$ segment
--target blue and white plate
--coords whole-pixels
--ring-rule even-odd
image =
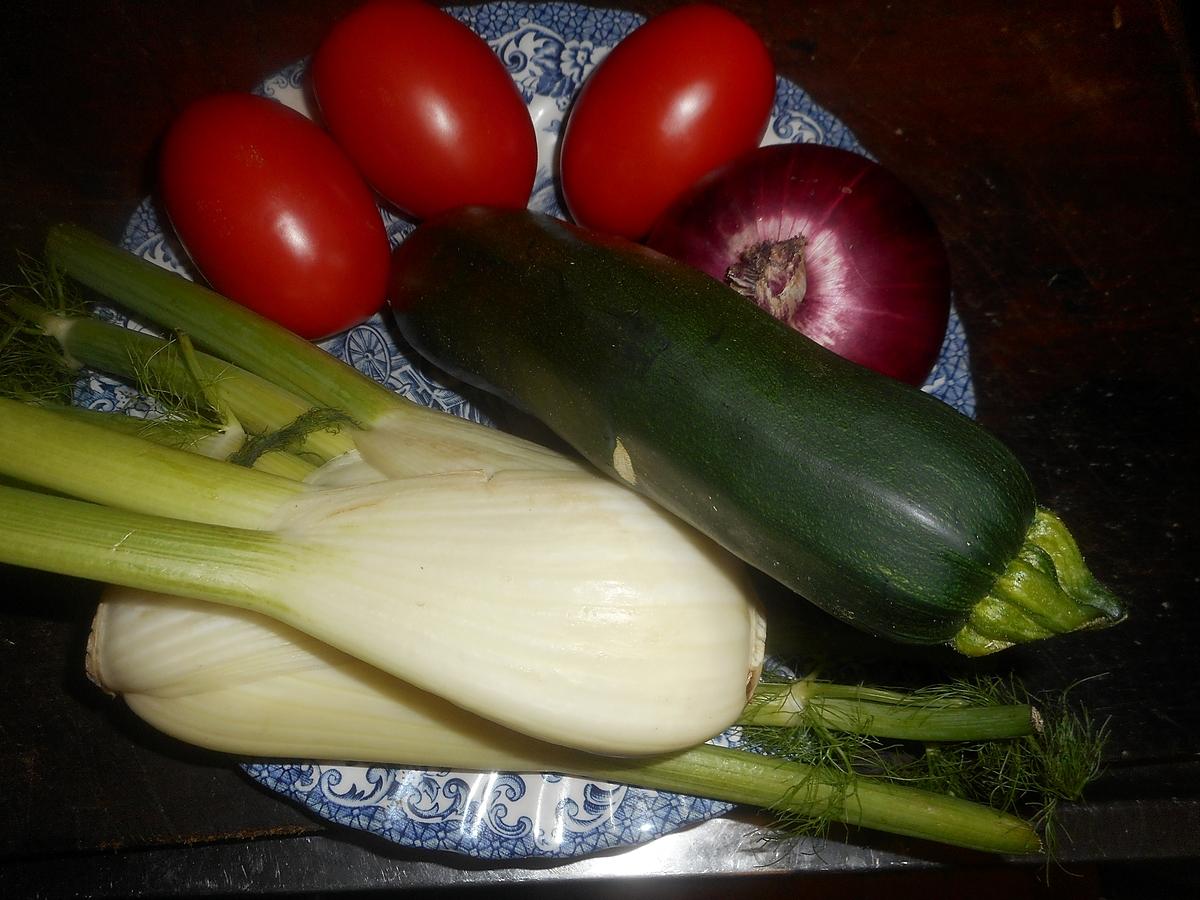
[[[262,763],[245,766],[250,777],[332,822],[363,830],[411,848],[458,852],[482,859],[565,858],[644,841],[731,810],[726,803],[548,774],[470,773],[340,765]],[[527,103],[538,133],[539,169],[530,207],[559,216],[551,165],[558,133],[568,105],[585,77],[613,46],[641,23],[642,17],[626,11],[593,9],[569,3],[537,5],[501,2],[448,10],[484,37],[507,66]],[[363,324],[323,342],[325,348],[410,399],[480,422],[488,419],[449,385],[434,382],[411,358],[379,315]],[[791,141],[824,143],[866,154],[852,133],[793,83],[781,78],[765,144]],[[953,309],[941,355],[925,389],[969,415],[975,412],[965,333]],[[126,247],[155,262],[188,275],[187,264],[152,199],[145,200],[129,222],[122,241]],[[119,382],[91,375],[77,398],[84,405],[144,414],[144,400]],[[311,115],[304,88],[306,62],[301,61],[268,78],[256,91]],[[392,243],[400,243],[414,225],[384,208],[383,215]],[[732,733],[721,742],[737,741]]]

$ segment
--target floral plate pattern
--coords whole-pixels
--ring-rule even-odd
[[[252,779],[302,805],[321,818],[413,848],[457,852],[481,859],[569,858],[604,849],[644,842],[688,824],[721,815],[732,808],[726,803],[549,774],[475,773],[403,769],[380,766],[259,763],[243,767]],[[531,4],[500,2],[447,10],[485,38],[507,67],[528,105],[538,136],[539,170],[529,207],[565,218],[555,192],[552,159],[559,129],[571,101],[587,74],[643,18],[627,11],[589,8],[569,3]],[[415,402],[490,424],[487,414],[419,364],[382,315],[322,343],[325,349]],[[781,78],[765,142],[823,142],[867,155],[852,133],[792,82]],[[953,309],[940,357],[924,389],[968,415],[975,413],[966,335]],[[146,199],[129,221],[121,243],[133,252],[189,276],[186,260],[152,198]],[[118,381],[92,374],[80,385],[77,401],[82,405],[146,415],[146,401]],[[305,90],[306,61],[299,61],[267,79],[255,91],[311,114]],[[382,213],[392,244],[401,242],[414,225],[385,208]],[[717,740],[736,744],[736,730]]]

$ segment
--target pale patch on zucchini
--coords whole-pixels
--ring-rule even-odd
[[[625,482],[632,486],[637,484],[637,477],[633,467],[631,458],[621,439],[617,437],[613,451],[612,458],[612,466],[617,475]]]

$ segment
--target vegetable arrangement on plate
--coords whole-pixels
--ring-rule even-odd
[[[237,304],[65,225],[47,240],[48,275],[7,299],[8,394],[0,404],[2,445],[1,560],[118,583],[97,613],[88,671],[148,721],[183,739],[244,755],[568,772],[771,808],[793,824],[842,822],[1008,854],[1041,850],[1038,831],[1015,813],[910,785],[911,767],[834,765],[836,734],[1007,747],[1030,767],[1061,770],[1063,747],[1046,735],[1074,734],[1075,779],[1088,780],[1102,737],[1067,717],[1045,724],[1024,703],[1000,703],[989,690],[912,695],[762,679],[766,621],[741,561],[747,561],[858,628],[903,642],[949,643],[968,656],[1121,620],[1122,605],[1091,577],[1061,521],[1036,505],[1025,471],[992,436],[933,398],[821,347],[708,274],[627,240],[651,230],[666,249],[705,244],[689,228],[710,228],[731,249],[747,218],[743,200],[722,211],[724,164],[765,172],[778,150],[749,151],[763,131],[759,92],[774,77],[762,42],[724,11],[688,6],[653,21],[598,66],[567,124],[561,172],[567,205],[591,230],[520,210],[530,191],[528,120],[502,115],[497,154],[455,159],[454,192],[437,188],[448,133],[430,122],[474,128],[482,113],[423,66],[375,70],[411,18],[504,95],[488,46],[442,12],[417,4],[378,0],[335,27],[315,58],[315,92],[337,145],[312,125],[257,99],[202,101],[177,121],[162,160],[165,206],[200,271]],[[533,412],[583,456],[583,460],[407,402],[303,340],[352,323],[379,305],[377,238],[339,248],[338,222],[359,217],[367,181],[399,209],[428,219],[393,254],[388,294],[404,334],[436,364]],[[839,200],[862,187],[865,202],[826,203],[826,216],[795,214],[796,198],[781,191],[772,239],[814,252],[822,226],[845,238],[911,248],[918,289],[896,294],[918,337],[879,355],[910,358],[892,374],[916,381],[948,308],[941,243],[916,201],[876,166],[855,159],[850,187],[817,169],[809,195]],[[587,124],[660,49],[716,24],[733,30],[756,69],[714,69],[707,89],[686,66],[664,83],[670,103],[638,109],[637,127],[684,122],[687,141],[720,133],[729,102],[747,111],[745,126],[672,175],[685,178],[621,225],[586,197],[616,197],[623,171],[661,172],[674,147],[603,148],[616,131]],[[48,403],[53,379],[81,364],[132,380],[162,403],[162,417],[140,424]],[[303,176],[246,171],[291,128],[339,175],[310,198]],[[175,337],[162,338],[98,321],[70,302],[65,276]],[[834,348],[871,346],[904,250],[887,251],[869,286],[873,309],[852,324],[865,335]],[[311,280],[328,275],[336,309],[318,317],[283,289]],[[245,245],[220,214],[241,182],[252,217],[239,226],[276,241]],[[414,136],[414,156],[379,157],[363,138],[379,131]],[[257,299],[236,279],[269,258],[285,272]],[[735,723],[772,755],[703,744]],[[1034,799],[1045,811],[1080,788],[1045,777]],[[194,129],[207,109],[244,116],[245,130]],[[814,757],[773,736],[798,727],[826,742]],[[817,259],[784,261],[791,280],[805,265],[819,284]],[[450,549],[466,546],[475,563],[465,572]],[[979,778],[1004,780],[1011,758]],[[784,285],[793,308],[813,298]],[[358,65],[379,72],[364,91]],[[753,282],[733,259],[734,283]],[[338,282],[343,267],[365,283]],[[785,219],[809,231],[784,235]],[[33,366],[37,352],[61,365]]]
[[[877,754],[857,736],[930,742],[972,767],[980,746],[1002,749],[970,779],[987,792],[1019,763],[1044,810],[1063,794],[1058,734],[1075,732],[1075,717],[1046,720],[1020,698],[998,699],[994,685],[909,695],[802,680],[759,683],[763,624],[733,560],[669,514],[581,463],[509,435],[407,402],[309,343],[204,288],[68,225],[51,232],[46,254],[58,271],[180,337],[158,338],[72,312],[57,276],[9,299],[7,310],[28,326],[10,331],[72,360],[124,373],[196,414],[183,421],[214,439],[180,443],[177,416],[144,422],[132,433],[124,416],[0,400],[0,472],[18,484],[0,488],[0,560],[111,581],[136,589],[109,593],[93,627],[88,669],[102,686],[128,695],[131,708],[164,731],[211,748],[256,756],[398,761],[435,766],[545,768],[771,808],[785,821],[813,828],[837,821],[994,852],[1036,853],[1043,840],[1014,804],[1002,809],[911,784],[934,784],[924,755],[881,778],[838,763],[853,755],[826,736],[813,747],[812,734],[849,734],[854,759],[878,768]],[[688,742],[691,729],[709,735],[737,721],[779,756]],[[1073,741],[1085,780],[1101,735],[1089,731]],[[484,562],[463,573],[445,549],[468,541]],[[626,655],[640,635],[655,644],[635,659]],[[720,698],[737,692],[737,703],[709,718]],[[688,656],[712,671],[684,672]],[[231,435],[242,464],[229,461]],[[244,422],[258,432],[241,440]]]

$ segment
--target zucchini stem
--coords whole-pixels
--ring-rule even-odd
[[[1027,532],[1024,544],[985,597],[976,604],[967,622],[951,642],[955,649],[968,656],[982,656],[1025,641],[1036,640],[1084,629],[1100,628],[1118,624],[1126,618],[1127,612],[1122,602],[1096,579],[1087,567],[1078,546],[1062,521],[1050,511],[1039,507]]]

